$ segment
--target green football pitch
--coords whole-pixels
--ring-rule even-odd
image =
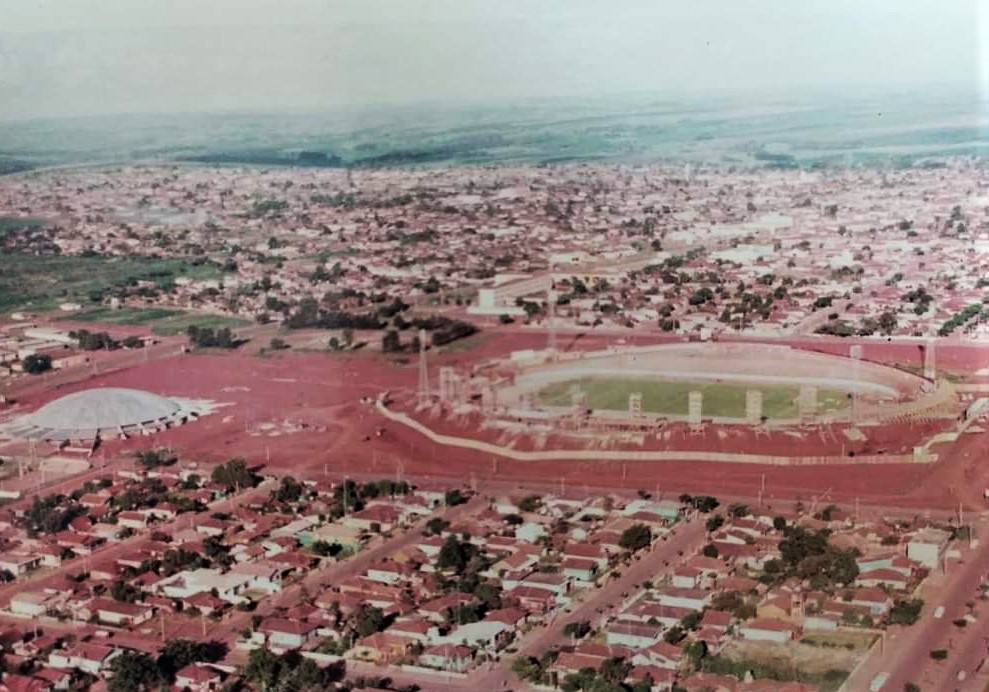
[[[548,406],[572,406],[572,391],[578,389],[586,394],[588,407],[592,409],[623,411],[628,409],[629,394],[642,393],[642,408],[644,412],[660,415],[687,415],[689,391],[700,391],[703,395],[703,417],[745,418],[746,390],[753,389],[761,391],[763,399],[763,415],[770,419],[792,419],[798,416],[799,387],[794,385],[755,385],[730,383],[609,377],[605,378],[583,378],[551,383],[539,391],[536,398],[538,403]],[[817,412],[841,410],[850,404],[847,393],[839,390],[819,388]]]

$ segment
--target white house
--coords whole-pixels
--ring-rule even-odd
[[[948,533],[942,530],[931,528],[926,528],[917,532],[909,541],[907,545],[907,556],[912,559],[929,568],[937,568],[947,548],[950,537]]]
[[[799,627],[791,623],[776,619],[763,618],[751,620],[741,624],[738,630],[741,639],[756,641],[766,641],[782,643],[795,639],[799,632]]]

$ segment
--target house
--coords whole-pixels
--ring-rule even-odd
[[[657,622],[662,625],[668,627],[678,624],[685,617],[696,612],[694,609],[669,606],[665,606],[655,601],[639,600],[630,606],[622,615],[623,620],[643,622]]]
[[[117,516],[118,526],[135,530],[145,530],[148,525],[148,516],[144,513],[136,511],[122,511]]]
[[[21,576],[39,567],[42,562],[42,556],[38,554],[20,554],[0,552],[0,571],[6,571],[15,576]]]
[[[950,538],[948,532],[932,528],[924,528],[912,536],[907,544],[907,557],[929,568],[936,568],[942,560]]]
[[[405,637],[390,635],[385,632],[379,632],[357,640],[351,650],[347,652],[346,657],[358,660],[374,662],[384,664],[399,660],[406,655],[411,644],[411,640]]]
[[[223,573],[216,569],[207,568],[192,570],[185,570],[159,581],[155,585],[155,590],[160,593],[171,598],[183,599],[202,592],[215,592],[218,598],[233,604],[242,602],[246,599],[241,595],[255,579],[252,575],[231,572]]]
[[[557,597],[561,597],[568,593],[571,585],[571,579],[564,574],[556,573],[549,573],[537,572],[526,577],[522,582],[522,586],[549,590],[554,593]]]
[[[837,631],[840,622],[840,618],[834,615],[824,614],[806,615],[803,620],[803,627],[805,630],[828,631]]]
[[[617,644],[636,649],[647,647],[660,640],[664,629],[660,625],[623,621],[618,621],[609,627],[606,633],[606,641],[608,645]]]
[[[256,633],[260,633],[271,648],[279,650],[299,649],[316,636],[317,626],[303,621],[291,620],[280,618],[266,618],[258,627]]]
[[[789,595],[784,594],[770,598],[757,606],[757,617],[762,618],[787,620],[791,618],[796,610],[793,601]]]
[[[399,510],[390,505],[379,504],[367,507],[360,511],[344,517],[339,522],[345,526],[371,532],[375,531],[387,533],[393,529],[399,522],[400,516]]]
[[[680,668],[684,660],[684,652],[682,647],[663,641],[658,641],[635,654],[631,659],[632,665],[652,666],[672,670],[676,670]]]
[[[892,600],[887,593],[880,588],[876,587],[857,589],[850,602],[853,605],[868,608],[870,612],[873,616],[882,616],[892,607]]]
[[[210,666],[198,663],[192,663],[178,670],[175,677],[175,687],[192,692],[208,692],[219,689],[222,683],[222,675],[218,670]]]
[[[551,671],[557,675],[561,679],[566,675],[579,673],[582,669],[587,668],[598,669],[604,659],[599,657],[581,653],[564,651],[560,653],[558,657],[551,667]]]
[[[205,591],[196,593],[181,600],[187,607],[197,609],[203,616],[209,616],[222,611],[230,605],[229,602],[214,596],[210,593]]]
[[[585,584],[589,584],[594,582],[599,563],[595,560],[587,558],[565,558],[562,563],[562,573],[564,576]]]
[[[406,637],[424,644],[436,640],[439,636],[439,629],[436,624],[422,617],[413,617],[408,619],[401,619],[394,622],[386,631],[390,634],[397,636]]]
[[[57,606],[60,600],[54,595],[38,591],[20,591],[11,597],[8,608],[11,613],[18,616],[35,617],[44,615],[49,609]]]
[[[708,606],[712,597],[712,592],[698,589],[694,589],[675,587],[672,586],[657,590],[655,598],[660,604],[673,607],[686,608],[697,611],[701,610]]]
[[[447,671],[464,672],[469,668],[472,660],[473,651],[470,647],[451,644],[441,644],[429,647],[420,655],[419,660],[422,665]]]
[[[862,587],[885,587],[894,589],[903,590],[907,588],[909,580],[900,570],[889,568],[880,568],[861,573],[856,577],[855,584]]]
[[[259,561],[255,562],[243,563],[232,566],[230,572],[232,574],[245,576],[250,578],[246,585],[249,590],[263,591],[268,594],[273,594],[282,590],[283,573],[287,570],[284,566],[276,565],[266,561]]]
[[[63,650],[56,649],[50,653],[48,661],[49,665],[55,668],[74,668],[86,673],[97,675],[106,669],[114,658],[121,654],[122,650],[114,647],[84,642]]]
[[[0,679],[0,692],[48,692],[54,688],[48,681],[33,676],[21,675],[14,673],[4,673]]]
[[[504,599],[513,600],[522,608],[531,613],[544,613],[552,609],[556,604],[556,598],[554,592],[543,588],[537,588],[529,586],[518,586],[503,593]]]
[[[142,604],[121,602],[105,598],[97,598],[89,605],[90,609],[96,616],[100,623],[123,627],[139,625],[150,620],[154,613],[154,608]]]
[[[743,639],[754,641],[766,641],[782,643],[795,639],[799,636],[800,628],[792,623],[776,619],[759,618],[739,624],[738,634]]]
[[[535,543],[548,534],[546,527],[541,524],[534,522],[527,522],[515,528],[515,536],[520,540],[530,543]]]
[[[512,640],[514,633],[514,627],[497,620],[486,619],[478,622],[469,623],[458,626],[442,639],[443,642],[473,646],[503,648]]]
[[[726,632],[732,620],[732,614],[725,611],[705,610],[699,622],[699,628],[712,628],[722,632]]]
[[[686,589],[694,589],[698,587],[702,571],[694,567],[686,566],[680,566],[674,570],[671,582],[674,587]]]
[[[484,620],[501,622],[514,628],[520,627],[527,621],[528,613],[520,608],[502,608],[500,609],[488,611]]]
[[[650,692],[671,692],[677,679],[677,672],[673,670],[663,668],[656,666],[635,666],[630,671],[625,681],[637,682],[647,680],[651,681],[650,688]]]

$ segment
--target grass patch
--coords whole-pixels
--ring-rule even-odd
[[[0,314],[20,309],[50,310],[62,302],[76,302],[86,305],[101,300],[107,292],[132,286],[139,281],[153,281],[162,286],[169,286],[180,275],[199,279],[219,277],[221,271],[210,263],[196,264],[182,258],[110,258],[99,256],[39,256],[16,253],[0,253]]]
[[[840,632],[832,633],[817,633],[803,637],[800,641],[802,644],[827,648],[842,648],[852,651],[866,651],[871,647],[877,637],[874,633]]]
[[[66,318],[75,321],[93,322],[113,325],[130,326],[143,325],[184,314],[182,311],[163,308],[141,308],[123,307],[119,309],[100,307],[74,314]]]
[[[686,415],[688,408],[688,393],[695,390],[703,393],[703,416],[708,417],[728,417],[741,418],[745,416],[745,399],[747,389],[757,389],[763,393],[763,414],[769,418],[797,418],[798,412],[797,399],[800,387],[788,385],[753,385],[667,380],[650,380],[638,378],[582,378],[549,384],[537,394],[537,402],[550,406],[571,406],[571,389],[578,387],[587,394],[588,406],[593,409],[627,411],[629,395],[636,392],[642,393],[642,411],[663,415]],[[818,389],[818,411],[839,410],[849,405],[846,393],[836,390]]]
[[[157,335],[164,336],[171,336],[185,333],[190,326],[218,329],[226,327],[233,329],[251,324],[248,320],[219,315],[188,313],[181,314],[158,321],[152,327],[152,332]]]
[[[6,216],[0,215],[0,238],[12,232],[29,229],[36,229],[48,225],[47,220],[35,217],[26,217]]]
[[[750,671],[755,679],[766,679],[781,682],[797,681],[817,685],[822,692],[836,692],[848,677],[850,670],[835,668],[814,671],[798,668],[795,662],[784,660],[761,660],[749,658],[730,658],[723,655],[716,655],[703,659],[702,668],[705,672],[723,675],[731,675],[742,680]]]
[[[76,321],[82,321],[122,326],[152,325],[152,332],[160,336],[171,336],[185,333],[190,326],[218,328],[228,327],[233,329],[251,324],[246,320],[218,315],[196,313],[164,308],[141,308],[125,307],[118,309],[100,307],[73,314],[64,318]]]

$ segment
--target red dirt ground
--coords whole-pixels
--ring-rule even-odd
[[[690,462],[623,463],[617,462],[518,462],[433,445],[421,435],[385,420],[360,400],[385,390],[415,387],[416,365],[394,365],[373,354],[286,353],[264,358],[238,353],[185,355],[154,361],[40,394],[25,396],[21,401],[25,411],[72,391],[97,386],[135,387],[168,395],[213,400],[228,405],[196,422],[149,437],[105,443],[106,455],[171,444],[190,458],[218,462],[238,455],[304,477],[314,477],[326,471],[335,476],[346,474],[446,478],[461,482],[495,480],[523,483],[559,483],[564,488],[619,488],[755,496],[764,484],[766,497],[849,500],[908,507],[949,508],[964,500],[968,506],[979,506],[982,488],[989,484],[989,470],[977,461],[986,456],[987,434],[967,435],[950,450],[940,449],[942,461],[932,465],[899,464],[796,467]],[[472,351],[444,354],[435,361],[466,364],[521,348],[544,345],[544,335],[515,335],[483,341]],[[938,359],[969,369],[987,366],[973,348],[941,346]],[[885,354],[915,365],[920,360],[919,351],[880,344],[868,357]],[[258,425],[287,423],[302,427],[299,431],[277,435],[257,433]],[[580,340],[582,348],[598,348],[616,338],[597,335]],[[826,341],[814,341],[815,351],[831,347]],[[656,340],[628,339],[629,343],[645,344]],[[883,431],[895,443],[897,430]],[[841,352],[847,353],[848,342],[840,342]]]

